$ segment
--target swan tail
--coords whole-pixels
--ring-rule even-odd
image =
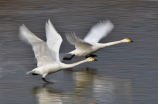
[[[34,71],[30,71],[26,73],[28,74],[32,73],[32,74],[36,72]]]

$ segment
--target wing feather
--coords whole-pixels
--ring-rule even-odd
[[[47,42],[46,43],[51,52],[51,54],[54,60],[60,63],[59,54],[60,47],[63,40],[62,39],[60,35],[55,29],[50,20],[49,19],[47,23],[46,21],[45,30],[46,28],[46,34]]]
[[[68,32],[70,33],[66,33],[66,37],[70,44],[75,45],[75,48],[80,49],[86,49],[91,47],[92,45],[90,43],[86,42],[80,38],[76,36],[77,35],[73,32]]]
[[[108,20],[104,21],[102,21],[93,26],[87,35],[84,39],[84,41],[91,43],[98,43],[102,38],[107,36],[112,30],[114,27],[114,25]]]
[[[20,25],[19,34],[20,39],[30,44],[31,44],[32,48],[34,52],[34,54],[37,60],[37,66],[39,67],[49,63],[52,63],[53,61],[52,57],[51,56],[50,52],[46,44],[43,40],[40,39],[35,35],[24,25],[22,25],[21,27]]]

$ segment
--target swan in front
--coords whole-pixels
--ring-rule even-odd
[[[87,62],[96,61],[95,59],[90,57],[84,60],[71,64],[65,64],[60,61],[59,56],[59,51],[62,41],[63,41],[60,35],[55,29],[52,24],[50,20],[47,21],[45,26],[46,32],[46,36],[47,40],[45,43],[44,41],[40,39],[35,35],[24,25],[20,26],[19,33],[19,35],[21,39],[22,40],[30,44],[31,44],[33,50],[36,58],[37,60],[37,68],[33,69],[33,70],[28,72],[27,74],[32,73],[30,74],[37,75],[42,75],[42,80],[46,82],[50,82],[45,79],[46,75],[53,73],[54,73],[63,69],[71,68],[83,63]]]
[[[70,44],[75,45],[75,47],[76,49],[68,53],[66,53],[66,56],[62,59],[66,60],[70,60],[75,56],[82,57],[80,56],[85,56],[86,58],[89,57],[93,57],[98,56],[93,54],[94,53],[99,50],[105,47],[121,43],[132,42],[131,40],[126,38],[121,40],[112,42],[104,43],[98,43],[102,38],[107,36],[112,30],[114,27],[114,25],[108,20],[104,21],[102,21],[93,26],[87,35],[84,39],[79,39],[81,38],[77,37],[75,33],[73,32],[66,33],[66,37]]]

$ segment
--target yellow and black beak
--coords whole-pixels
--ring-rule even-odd
[[[128,42],[134,42],[132,40],[128,39],[127,38]]]
[[[92,61],[99,61],[97,59],[91,58]]]

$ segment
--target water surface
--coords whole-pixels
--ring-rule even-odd
[[[39,0],[19,0],[9,1],[1,0],[0,3],[0,104],[134,104],[158,104],[158,81],[157,83],[158,75],[157,65],[158,59],[157,51],[158,43],[158,28],[158,2],[154,1],[140,0],[141,1],[131,0],[96,0],[87,1],[81,0],[80,1],[74,0],[61,1],[59,0],[49,0],[45,1]],[[26,72],[31,70],[37,66],[31,46],[19,40],[18,34],[19,26],[24,23],[28,28],[40,38],[46,41],[45,34],[45,23],[47,19],[51,20],[57,30],[63,38],[63,42],[61,46],[60,53],[65,53],[74,49],[74,47],[68,43],[65,37],[65,32],[70,31],[75,31],[78,36],[82,38],[87,34],[90,28],[100,20],[110,19],[115,26],[114,30],[105,38],[101,40],[102,43],[120,40],[124,38],[128,38],[134,41],[134,43],[125,43],[107,47],[97,52],[98,57],[96,58],[100,61],[87,63],[78,66],[71,69],[64,70],[47,76],[47,80],[56,82],[53,84],[46,84],[41,80],[41,76],[26,75]],[[84,59],[83,57],[79,58],[75,57],[72,61],[63,61],[66,63],[73,63]]]

